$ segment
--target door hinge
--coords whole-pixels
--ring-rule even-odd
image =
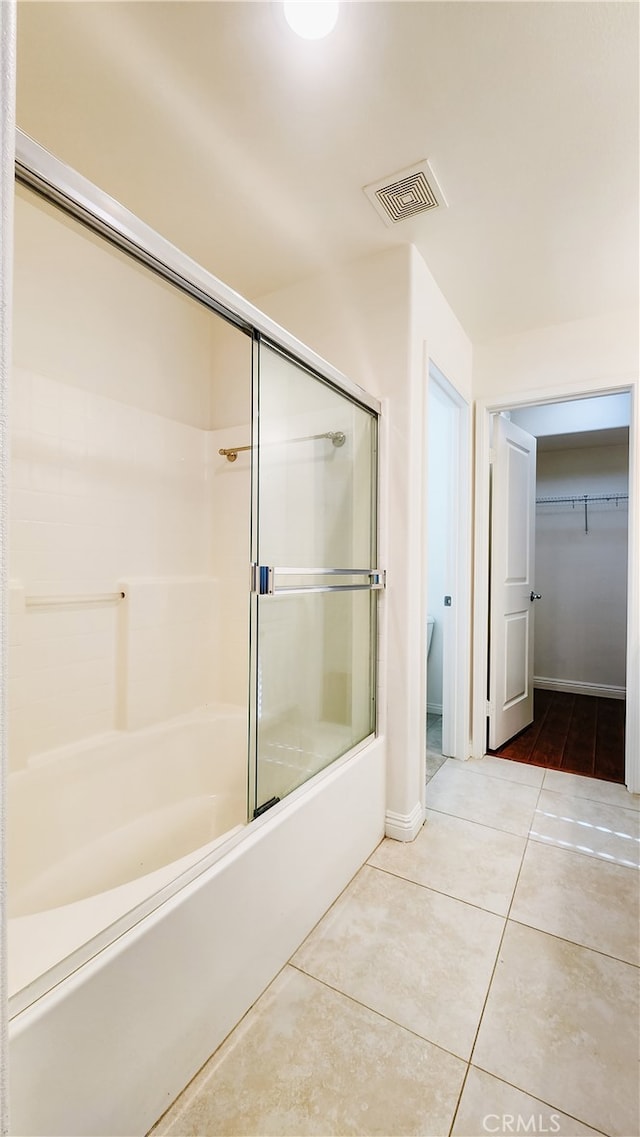
[[[493,712],[493,707],[490,701],[491,700],[487,700],[486,705],[486,713],[489,717]]]
[[[494,449],[490,447],[489,452],[489,463],[492,464],[496,461],[495,460],[496,454]]]

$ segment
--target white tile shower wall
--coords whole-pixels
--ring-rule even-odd
[[[108,397],[169,419],[206,429],[210,424],[211,396],[210,372],[216,321],[211,312],[25,188],[17,186],[15,206],[14,360],[21,366],[87,392]],[[48,424],[50,414],[57,415],[56,406],[41,403],[41,413]]]
[[[216,639],[212,649],[216,663],[216,693],[220,701],[241,706],[247,703],[249,677],[249,596],[251,453],[246,451],[239,453],[234,463],[219,454],[219,449],[249,445],[251,436],[250,423],[241,425],[209,432],[207,439],[207,477],[211,506],[208,528],[213,574],[218,584]]]
[[[205,704],[217,694],[216,676],[219,599],[219,584],[210,577],[186,577],[182,579],[121,580],[125,595],[121,610],[123,650],[123,665],[120,669],[120,727],[135,730],[167,719]]]
[[[20,768],[32,755],[114,728],[116,631],[113,606],[82,610],[69,608],[29,609],[23,606],[22,612],[12,612],[10,618],[12,628],[9,658],[11,685],[9,704],[9,752],[11,769]],[[11,591],[24,595],[24,591],[13,586]]]
[[[165,697],[171,660],[180,694],[173,702],[186,710],[188,677],[194,678],[198,659],[211,648],[212,582],[205,588],[202,578],[211,576],[208,488],[206,478],[207,432],[16,367],[13,375],[10,525],[10,574],[15,586],[10,670],[14,681],[10,712],[11,766],[22,766],[31,755],[121,725],[123,699],[117,685],[117,640],[123,613],[117,603],[92,607],[26,608],[19,595],[113,592],[121,580],[180,578],[174,592],[186,626],[178,633],[178,619],[166,614],[158,618],[171,626],[171,642],[163,648],[165,663],[154,668],[154,679],[162,672]],[[184,599],[185,578],[197,577],[197,615]],[[203,701],[200,675],[193,689],[193,707]],[[139,649],[130,674],[139,680],[143,648]],[[151,703],[147,695],[145,715],[151,715]]]

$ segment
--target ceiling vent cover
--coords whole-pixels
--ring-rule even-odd
[[[387,177],[376,183],[364,187],[365,193],[387,226],[392,226],[409,218],[429,211],[439,206],[447,204],[433,171],[427,160]]]

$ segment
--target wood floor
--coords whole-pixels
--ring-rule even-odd
[[[624,755],[625,701],[620,700],[562,693],[536,689],[534,696],[534,722],[517,736],[498,749],[488,752],[500,757],[624,784]]]

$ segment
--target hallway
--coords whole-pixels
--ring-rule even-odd
[[[280,974],[151,1133],[155,1136],[346,1134],[440,1137],[519,1132],[624,1137],[640,1132],[636,1067],[639,1029],[638,860],[640,840],[640,797],[609,783],[489,757],[471,763],[447,760],[427,784],[427,825],[413,844],[384,840]]]

